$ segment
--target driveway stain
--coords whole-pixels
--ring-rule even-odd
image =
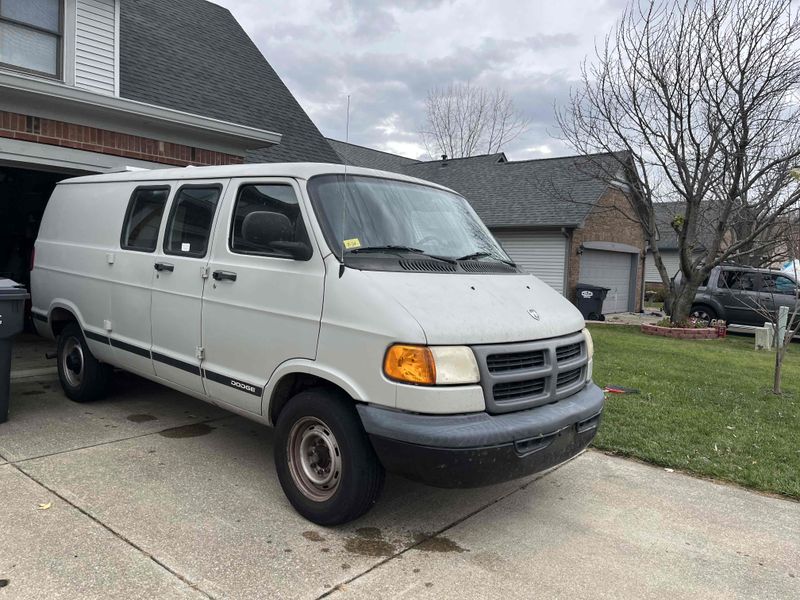
[[[382,531],[378,528],[374,527],[363,527],[355,530],[356,536],[347,539],[344,546],[345,550],[353,554],[371,557],[385,557],[392,556],[395,552],[395,546],[389,542],[384,540]]]
[[[428,552],[446,553],[455,552],[459,553],[468,552],[468,550],[459,546],[455,541],[443,536],[435,536],[431,537],[432,534],[422,533],[418,533],[413,537],[417,543],[412,549]]]
[[[31,390],[23,392],[22,391],[22,395],[25,396],[40,395],[45,394],[45,391],[39,390]]]
[[[309,531],[311,530],[302,532],[302,536],[307,539],[314,542],[322,542],[326,539],[319,533],[315,531]]]
[[[395,548],[388,542],[382,540],[354,537],[345,541],[345,550],[353,554],[371,557],[388,557],[394,554]]]
[[[197,423],[180,427],[169,429],[159,432],[159,435],[163,437],[176,439],[177,438],[187,438],[196,437],[209,434],[216,429],[204,423]]]
[[[371,539],[379,539],[383,537],[383,533],[379,528],[375,527],[364,527],[355,530],[355,532],[359,537]]]
[[[150,421],[157,420],[157,417],[147,414],[133,414],[127,416],[127,420],[137,423],[145,422]]]

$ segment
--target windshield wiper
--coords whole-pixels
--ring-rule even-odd
[[[498,257],[490,253],[484,252],[475,252],[455,259],[459,261],[473,260],[481,258],[492,258],[492,259],[516,268],[516,263]]]
[[[422,255],[426,257],[453,264],[457,263],[454,259],[446,257],[430,254],[424,250],[402,245],[384,245],[382,246],[369,246],[352,249],[347,251],[345,254],[351,254],[375,252],[407,253],[418,254]]]

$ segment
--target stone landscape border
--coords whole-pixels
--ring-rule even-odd
[[[649,335],[653,335],[681,339],[694,339],[705,340],[718,338],[718,332],[716,328],[680,328],[666,327],[650,324],[641,324],[641,332]]]

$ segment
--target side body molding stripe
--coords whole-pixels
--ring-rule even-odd
[[[198,365],[190,364],[168,356],[118,340],[89,331],[84,331],[85,338],[109,345],[115,348],[148,358],[205,378],[209,380],[258,397],[263,396],[263,387],[243,382],[209,370],[202,370]]]

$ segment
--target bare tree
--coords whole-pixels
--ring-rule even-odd
[[[429,91],[426,100],[426,122],[421,132],[424,144],[430,156],[445,155],[454,158],[468,157],[476,154],[499,152],[507,144],[526,131],[530,121],[520,113],[507,93],[501,89],[492,90],[468,84],[451,84],[446,88],[435,88]]]
[[[800,21],[789,0],[632,0],[614,31],[597,50],[595,62],[583,64],[581,88],[573,92],[569,105],[557,115],[564,137],[587,161],[597,152],[613,152],[618,164],[606,174],[610,182],[624,175],[657,268],[671,299],[673,322],[688,318],[697,288],[717,264],[760,252],[773,242],[763,236],[800,198],[800,190],[790,185],[789,170],[800,162]],[[654,204],[667,200],[682,203],[683,211],[671,223],[677,234],[681,277],[673,281],[664,266],[659,249]]]

